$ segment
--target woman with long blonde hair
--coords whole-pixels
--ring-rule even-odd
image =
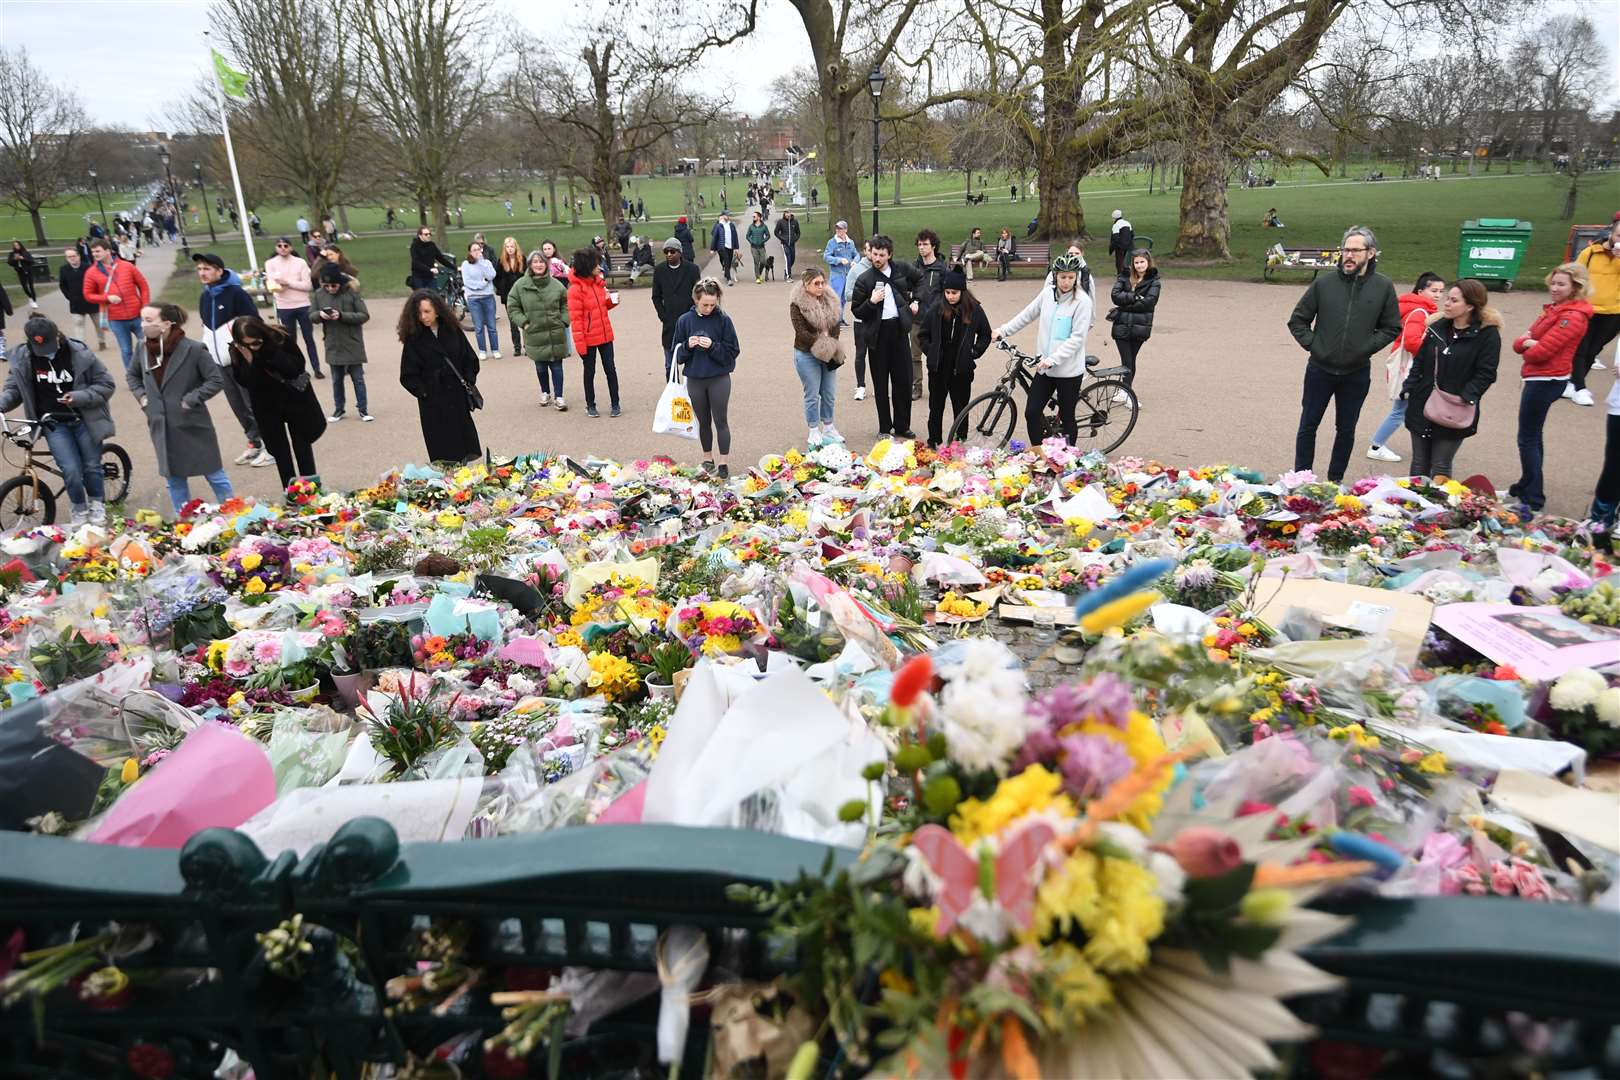
[[[512,318],[507,302],[510,289],[525,273],[526,261],[515,237],[508,236],[503,239],[500,251],[495,260],[495,271],[494,286],[500,303],[507,313],[515,356],[524,356],[523,337],[517,324]]]

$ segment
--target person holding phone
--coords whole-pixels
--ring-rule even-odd
[[[153,304],[142,308],[143,362],[127,372],[126,383],[145,414],[159,472],[166,480],[172,507],[177,515],[190,500],[189,476],[203,476],[218,504],[233,496],[233,488],[223,464],[217,437],[206,402],[225,388],[225,373],[202,342],[186,337],[184,327],[187,317],[184,310],[173,304]]]
[[[231,325],[231,373],[247,393],[265,447],[274,458],[283,488],[297,477],[313,477],[317,472],[312,446],[323,434],[327,423],[306,371],[304,359],[291,335],[282,327],[269,325],[256,315],[236,318]]]
[[[63,486],[70,502],[73,525],[106,523],[102,443],[116,432],[107,404],[116,390],[115,382],[86,343],[62,335],[53,320],[37,314],[24,324],[25,341],[11,350],[5,387],[0,392],[0,412],[7,412],[21,404],[27,419],[39,425],[63,478]]]
[[[699,281],[692,292],[694,307],[680,316],[674,328],[677,361],[683,365],[703,453],[704,471],[718,471],[718,477],[729,478],[728,458],[730,447],[729,410],[731,374],[735,369],[740,347],[733,323],[719,307],[722,291],[720,283],[711,277]],[[711,450],[717,451],[716,457],[710,457]]]
[[[620,303],[618,293],[607,289],[596,250],[588,247],[575,250],[572,262],[572,283],[568,291],[569,318],[575,348],[583,363],[583,379],[587,417],[599,418],[595,394],[595,377],[597,362],[601,362],[610,397],[610,416],[616,418],[622,415],[618,380],[614,360],[614,332],[609,312]]]

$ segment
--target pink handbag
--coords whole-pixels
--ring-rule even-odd
[[[1425,401],[1423,416],[1437,426],[1448,429],[1461,430],[1471,427],[1475,421],[1477,406],[1466,402],[1460,396],[1443,390],[1436,386]]]

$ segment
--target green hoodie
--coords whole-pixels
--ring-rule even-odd
[[[526,272],[511,288],[506,301],[508,314],[512,322],[523,331],[524,353],[532,360],[564,360],[569,356],[568,331],[570,320],[567,303],[567,289],[553,277]]]
[[[1289,331],[1308,353],[1310,362],[1334,374],[1349,374],[1369,366],[1371,356],[1392,343],[1400,335],[1401,325],[1396,290],[1388,278],[1376,272],[1376,258],[1369,261],[1364,274],[1348,278],[1342,270],[1315,278],[1297,304],[1288,322]]]

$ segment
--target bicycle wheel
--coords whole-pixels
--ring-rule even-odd
[[[40,483],[37,489],[26,475],[18,475],[0,483],[0,532],[8,533],[14,530],[30,528],[37,525],[54,523],[56,514],[56,496],[47,485]]]
[[[101,462],[104,478],[104,501],[110,504],[124,501],[128,495],[132,471],[131,459],[125,450],[117,444],[109,442],[103,444],[103,452]]]
[[[999,391],[992,391],[972,399],[956,419],[949,434],[949,441],[993,450],[1006,447],[1011,439],[1018,419],[1018,410],[1011,396]]]
[[[1084,452],[1094,450],[1110,453],[1124,443],[1133,430],[1139,414],[1139,403],[1130,387],[1121,380],[1109,379],[1091,383],[1083,389],[1076,411],[1077,419],[1076,448]],[[1121,394],[1125,400],[1115,400]]]

